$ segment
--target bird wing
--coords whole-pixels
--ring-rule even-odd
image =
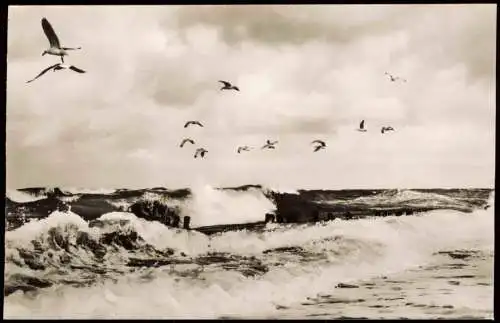
[[[324,147],[322,146],[317,146],[316,148],[315,146],[314,152],[316,152]]]
[[[60,43],[58,38],[54,30],[51,25],[46,18],[42,18],[42,22],[41,20],[43,30],[49,41],[51,47],[61,48],[60,47]]]
[[[234,86],[233,89],[237,91],[240,91],[238,87]]]
[[[76,72],[81,73],[85,73],[87,72],[74,66],[71,66],[68,68]]]
[[[197,121],[193,123],[196,124],[200,126],[200,127],[204,127],[203,126],[200,122]]]
[[[225,81],[220,80],[218,81],[224,84],[224,85],[229,87],[232,85],[230,83]]]
[[[189,121],[185,123],[184,128],[188,127],[191,123],[192,125],[192,123],[193,122]]]
[[[316,140],[312,141],[312,144],[315,144],[316,143],[320,145],[325,146],[326,144],[324,141],[320,140]]]
[[[27,81],[27,83],[29,83],[35,80],[44,74],[51,69],[52,69],[57,66],[61,64],[58,63],[48,67],[41,72],[34,78],[31,80]]]
[[[386,129],[383,127],[382,126],[381,130],[382,135],[384,133]]]
[[[187,139],[183,139],[181,143],[180,147],[182,147],[186,144],[185,143],[189,142],[193,144],[194,144],[194,141],[190,139],[186,138]]]

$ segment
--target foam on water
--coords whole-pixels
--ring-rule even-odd
[[[112,194],[116,192],[116,189],[107,189],[103,188],[95,189],[76,187],[65,187],[60,189],[65,192],[67,192],[73,194],[94,194],[107,195]]]
[[[299,194],[298,190],[291,188],[289,188],[281,186],[274,186],[270,188],[269,191],[280,193],[295,194]]]
[[[236,255],[254,255],[269,266],[269,271],[261,276],[247,277],[236,271],[206,268],[200,275],[200,279],[171,275],[172,267],[148,268],[149,281],[138,279],[144,272],[138,271],[116,277],[116,282],[105,280],[94,286],[82,288],[58,285],[43,290],[36,296],[30,297],[18,292],[5,298],[5,317],[84,318],[134,318],[214,318],[226,316],[260,317],[276,314],[276,305],[289,306],[323,292],[332,292],[335,284],[397,272],[428,263],[435,251],[450,248],[458,249],[462,246],[493,249],[494,207],[487,210],[479,210],[469,214],[446,210],[429,212],[423,216],[372,218],[348,221],[339,220],[313,225],[292,225],[270,228],[263,233],[243,231],[220,234],[210,238],[197,233],[169,229],[158,223],[144,221],[129,213],[114,213],[103,215],[102,220],[127,219],[130,227],[137,231],[144,240],[158,248],[168,247],[182,250],[194,256],[209,252],[226,252]],[[256,192],[251,201],[238,195],[205,187],[194,197],[200,213],[193,212],[200,215],[202,210],[216,217],[227,217],[241,206],[256,202],[264,212],[267,206]],[[26,242],[53,226],[71,223],[85,230],[87,225],[72,214],[53,213],[49,218],[28,224],[7,234],[7,241]],[[302,248],[305,253],[322,256],[316,261],[301,261],[298,256],[263,252],[270,249],[296,246]],[[207,196],[217,202],[211,203],[203,199]],[[244,218],[250,218],[253,213],[246,213]],[[204,223],[202,215],[198,223]]]
[[[47,196],[45,195],[35,195],[29,194],[18,190],[12,189],[10,189],[6,191],[6,197],[10,199],[10,200],[14,202],[21,203],[31,202],[47,198]]]

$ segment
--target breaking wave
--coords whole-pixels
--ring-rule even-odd
[[[185,318],[264,317],[275,315],[278,307],[289,306],[324,292],[330,292],[338,284],[390,273],[425,264],[435,251],[463,246],[493,250],[494,228],[493,208],[466,213],[449,210],[439,210],[428,212],[421,216],[373,218],[345,221],[341,220],[312,224],[269,225],[263,232],[241,231],[223,233],[209,237],[196,232],[169,228],[155,222],[148,222],[124,211],[105,214],[93,223],[88,223],[72,212],[54,212],[47,218],[29,223],[15,230],[6,233],[6,288],[11,294],[5,298],[5,317],[74,318]],[[213,191],[205,187],[199,193],[199,208],[218,217],[235,211],[240,203],[255,203],[264,210],[269,206],[257,192],[251,192],[252,198]],[[209,203],[202,198],[212,198],[219,202]],[[20,291],[35,293],[29,298]],[[36,297],[37,293],[43,293],[43,297]]]
[[[18,203],[22,203],[31,202],[47,198],[47,196],[43,194],[38,195],[26,193],[18,190],[7,190],[6,195],[7,198],[12,201]]]
[[[190,216],[192,220],[192,227],[223,224],[235,224],[262,221],[266,213],[271,212],[275,210],[275,206],[272,201],[267,198],[261,189],[255,188],[250,188],[244,191],[215,189],[207,184],[202,186],[196,187],[192,190],[192,199],[181,207],[181,214]]]

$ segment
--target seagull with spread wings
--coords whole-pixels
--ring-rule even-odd
[[[203,148],[198,148],[195,153],[194,158],[195,158],[199,157],[204,158],[205,154],[209,151]]]
[[[250,151],[251,148],[247,146],[240,146],[239,148],[238,146],[237,153],[240,154],[241,152],[242,151]]]
[[[396,82],[394,81],[401,80],[403,82],[407,82],[407,80],[402,78],[398,76],[394,76],[391,74],[387,72],[385,72],[385,75],[388,75],[390,79],[391,82]]]
[[[365,125],[365,120],[362,120],[359,126],[359,129],[356,129],[361,132],[366,132],[367,130],[364,125]]]
[[[383,134],[388,131],[395,131],[393,127],[389,126],[390,127],[382,127],[381,129],[381,133]]]
[[[29,83],[35,80],[40,77],[48,71],[52,69],[54,72],[59,70],[68,69],[72,70],[79,73],[86,73],[86,71],[80,69],[72,65],[57,63],[45,69],[41,72],[34,78],[31,80],[27,81],[27,83]]]
[[[230,82],[219,80],[223,85],[223,87],[219,90],[233,90],[240,91],[238,87],[231,84]]]
[[[314,151],[315,152],[316,152],[322,149],[325,149],[327,145],[326,144],[324,141],[320,140],[315,140],[310,144],[315,144]]]
[[[279,142],[277,141],[271,142],[270,140],[267,140],[266,143],[261,149],[275,149],[275,145]]]
[[[186,139],[183,139],[180,145],[181,149],[186,143],[196,144],[195,143],[192,139],[188,138],[184,138]]]
[[[185,123],[184,128],[186,128],[191,125],[197,125],[201,127],[203,127],[203,125],[198,121],[189,121]]]
[[[41,22],[43,30],[49,41],[50,48],[46,50],[42,53],[42,57],[46,54],[54,55],[56,56],[60,56],[62,63],[64,63],[64,56],[68,55],[67,50],[74,50],[81,49],[81,47],[74,48],[66,47],[62,47],[58,38],[54,30],[49,22],[46,18],[42,18]]]

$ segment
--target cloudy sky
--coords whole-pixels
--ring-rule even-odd
[[[199,183],[228,186],[254,183],[290,188],[494,187],[495,118],[496,5],[454,5],[174,6],[9,6],[7,72],[7,187],[60,186],[99,188],[162,186],[183,187]],[[25,84],[43,69],[59,61],[57,56],[40,55],[49,45],[39,22],[43,16],[51,22],[63,46],[81,46],[83,50],[70,52],[67,62],[87,71],[83,75],[66,70],[46,74],[33,83]],[[219,90],[218,80],[228,80],[239,86],[241,92]],[[327,142],[328,148],[313,154],[310,142],[320,138]],[[280,140],[276,150],[260,150],[266,139]],[[196,147],[205,147],[209,152],[204,160],[192,158]],[[183,129],[186,120],[200,120],[206,127]],[[407,78],[407,83],[389,81],[385,71]],[[258,149],[239,155],[235,152],[238,145],[249,145]],[[195,146],[178,147],[184,136],[196,140]],[[381,136],[380,127],[392,125],[396,132]],[[366,119],[367,133],[355,131],[362,119]]]

